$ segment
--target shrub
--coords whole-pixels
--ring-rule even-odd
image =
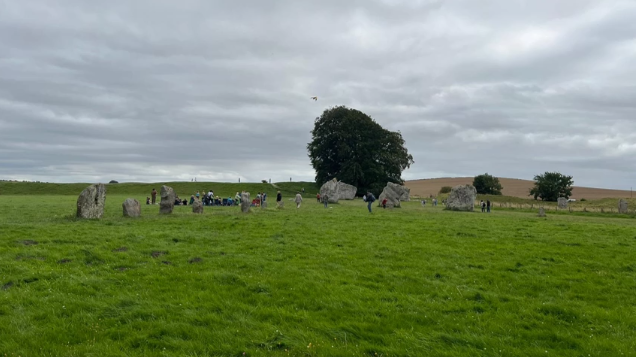
[[[262,180],[262,181],[263,184],[267,184],[269,182],[266,180]]]
[[[445,186],[440,189],[440,193],[444,194],[445,193],[450,193],[452,191],[452,187],[450,186]]]
[[[583,202],[588,201],[584,198],[581,198],[580,201],[581,202]]]

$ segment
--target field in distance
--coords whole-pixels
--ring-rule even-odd
[[[105,216],[101,220],[83,221],[74,219],[77,190],[71,195],[0,195],[0,354],[10,356],[441,356],[633,356],[636,346],[635,278],[636,219],[549,213],[547,219],[528,212],[495,209],[492,214],[451,212],[409,201],[400,209],[366,211],[366,205],[359,199],[325,208],[309,195],[298,210],[290,200],[296,188],[287,186],[284,209],[255,209],[249,214],[241,214],[239,207],[206,207],[203,215],[194,215],[189,207],[178,206],[171,216],[159,216],[159,207],[143,205],[141,219],[123,219],[121,204],[126,197],[144,197],[149,187],[130,184],[112,190],[107,199]],[[230,194],[237,186],[210,185]],[[182,185],[178,192],[190,192],[201,185]]]
[[[405,185],[410,188],[412,196],[427,197],[430,195],[436,195],[442,187],[469,184],[473,183],[473,177],[461,177],[457,178],[440,178],[426,179],[406,181]],[[584,198],[588,200],[593,200],[607,198],[631,198],[631,192],[628,190],[617,190],[582,187],[574,186],[572,198],[579,199]],[[500,182],[503,187],[502,195],[521,198],[531,198],[528,194],[530,189],[534,186],[534,181],[528,180],[505,178],[499,178]]]

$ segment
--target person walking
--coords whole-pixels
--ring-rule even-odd
[[[324,205],[325,208],[328,208],[328,194],[325,193],[322,197],[322,198]]]
[[[488,199],[486,203],[487,213],[490,213],[491,211],[491,203]]]
[[[368,192],[366,196],[366,201],[368,206],[368,210],[371,214],[372,210],[372,204],[376,199],[372,193],[370,192]]]
[[[295,202],[297,206],[297,209],[300,208],[302,201],[302,197],[300,193],[301,192],[297,192],[296,196],[295,197]]]
[[[278,208],[282,207],[281,206],[282,199],[282,195],[280,191],[277,192],[276,203]]]
[[[486,203],[483,201],[481,201],[481,209],[482,213],[485,213]]]
[[[156,189],[153,188],[152,193],[151,191],[151,196],[152,200],[151,201],[153,205],[156,204],[156,199],[157,193]]]

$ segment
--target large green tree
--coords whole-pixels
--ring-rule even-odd
[[[501,191],[503,188],[500,183],[498,178],[487,173],[481,175],[475,176],[473,181],[473,185],[476,189],[478,194],[497,195],[502,195]]]
[[[572,189],[573,181],[572,176],[567,176],[557,172],[546,172],[543,174],[534,176],[535,186],[530,191],[530,195],[534,197],[535,200],[540,199],[544,201],[557,201],[559,197],[569,198],[572,194]]]
[[[339,106],[325,110],[320,117],[316,118],[312,135],[312,140],[307,146],[312,165],[316,172],[316,182],[320,185],[334,178],[358,187],[358,194],[364,194],[368,190],[378,195],[387,182],[403,184],[401,173],[414,162],[404,145],[404,141],[400,132],[392,132],[383,128],[370,117],[360,111],[343,106]]]

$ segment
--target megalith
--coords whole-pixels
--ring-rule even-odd
[[[337,178],[335,178],[322,185],[320,192],[321,197],[328,196],[328,203],[338,203],[339,200],[353,200],[355,197],[357,191],[357,187],[345,183],[337,180]]]
[[[250,196],[249,192],[245,192],[241,193],[241,211],[244,213],[249,213],[251,204]]]
[[[619,199],[618,212],[618,213],[625,214],[629,213],[628,208],[628,203],[626,200],[622,199],[620,201]]]
[[[203,204],[201,200],[197,199],[195,199],[192,205],[192,212],[196,214],[202,214],[203,212]]]
[[[538,213],[538,217],[546,217],[545,210],[543,207],[540,207]]]
[[[98,219],[102,217],[104,212],[104,206],[106,198],[106,188],[104,184],[93,184],[84,189],[79,196],[77,202],[77,211],[76,218],[93,219]]]
[[[160,214],[171,214],[174,208],[176,196],[174,191],[171,187],[163,185],[161,189]]]
[[[401,207],[400,201],[406,201],[410,200],[410,190],[404,186],[390,182],[388,182],[386,187],[383,190],[378,199],[378,203],[381,204],[386,197],[387,201],[387,204],[391,205],[394,207]]]
[[[476,199],[477,192],[474,186],[470,185],[460,185],[453,187],[447,199],[446,206],[446,210],[463,211],[474,211],[474,203]]]
[[[141,206],[138,200],[130,198],[127,198],[122,204],[123,212],[123,216],[126,217],[140,217],[141,215]]]
[[[561,209],[567,209],[568,207],[568,199],[563,197],[559,197],[558,200],[558,208]]]

